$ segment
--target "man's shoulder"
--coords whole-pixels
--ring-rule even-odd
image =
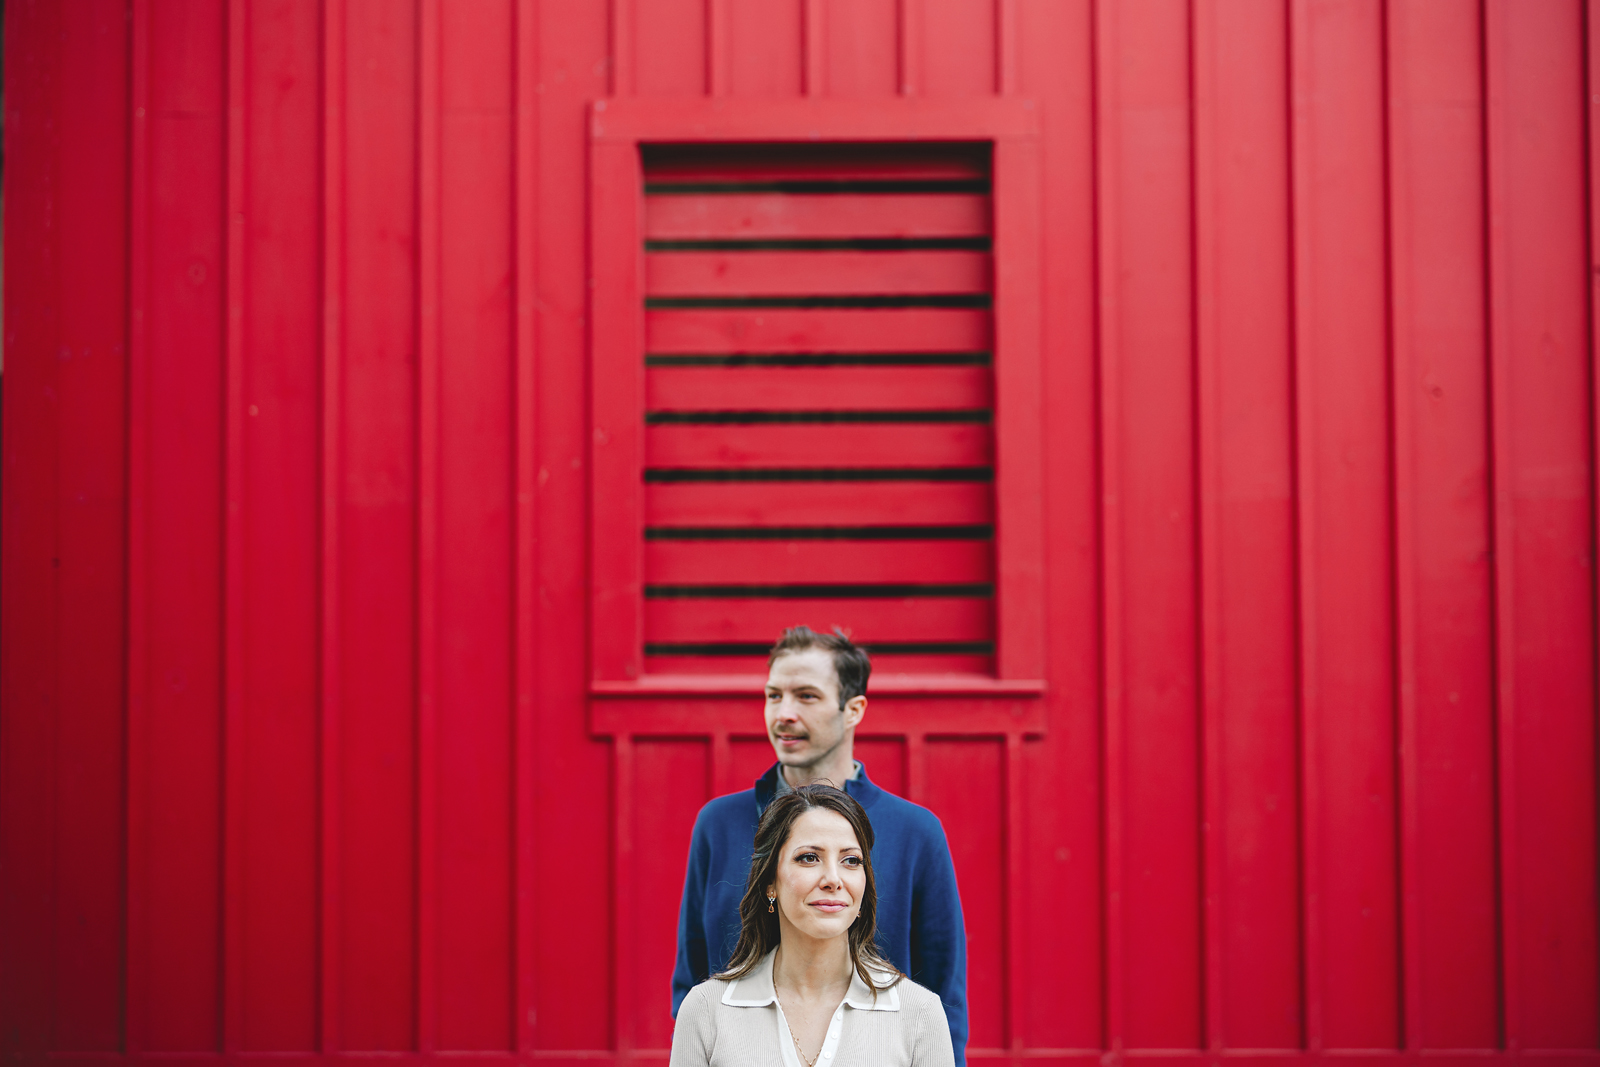
[[[755,790],[752,788],[715,797],[707,801],[701,808],[701,815],[714,817],[747,816],[755,811],[756,803]]]
[[[703,805],[696,819],[696,833],[710,833],[725,832],[729,830],[752,831],[758,818],[757,804],[754,788],[713,798]]]
[[[881,824],[893,823],[901,833],[907,831],[935,835],[943,839],[944,833],[941,822],[932,811],[921,805],[880,788],[878,796],[869,813],[876,834]]]

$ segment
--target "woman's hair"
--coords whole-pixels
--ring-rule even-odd
[[[774,800],[763,815],[756,832],[747,887],[740,904],[741,933],[726,970],[714,977],[723,980],[743,978],[780,943],[779,915],[768,911],[765,888],[777,881],[778,866],[796,821],[808,810],[822,809],[838,813],[850,824],[861,850],[865,877],[859,912],[848,931],[848,949],[853,969],[873,991],[892,987],[904,975],[878,953],[875,942],[877,896],[870,854],[874,839],[870,822],[862,806],[846,792],[828,785],[814,784],[801,787]],[[893,975],[893,979],[880,987],[868,968]]]

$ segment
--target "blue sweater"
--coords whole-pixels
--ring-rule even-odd
[[[964,1065],[967,1031],[965,930],[952,860],[942,825],[929,810],[889,793],[872,783],[863,769],[845,788],[863,806],[873,827],[875,844],[871,852],[878,900],[878,946],[884,956],[918,983],[938,994],[943,1001],[958,1065]],[[740,934],[739,904],[746,886],[758,819],[776,795],[778,767],[775,763],[749,790],[712,799],[701,809],[694,826],[679,921],[677,959],[673,977],[672,1012],[675,1018],[682,1001],[693,986],[725,968]]]

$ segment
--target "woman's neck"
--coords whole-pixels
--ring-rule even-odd
[[[820,941],[789,930],[784,930],[774,964],[773,978],[775,986],[792,991],[801,998],[824,997],[841,998],[850,983],[851,963],[848,948],[848,934]]]

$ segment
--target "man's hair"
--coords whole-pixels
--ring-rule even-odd
[[[768,670],[781,656],[812,650],[827,651],[831,656],[838,682],[840,709],[844,708],[852,698],[865,695],[871,670],[871,663],[866,651],[853,643],[848,636],[836,627],[832,634],[821,634],[804,625],[798,625],[785,630],[769,653]]]

